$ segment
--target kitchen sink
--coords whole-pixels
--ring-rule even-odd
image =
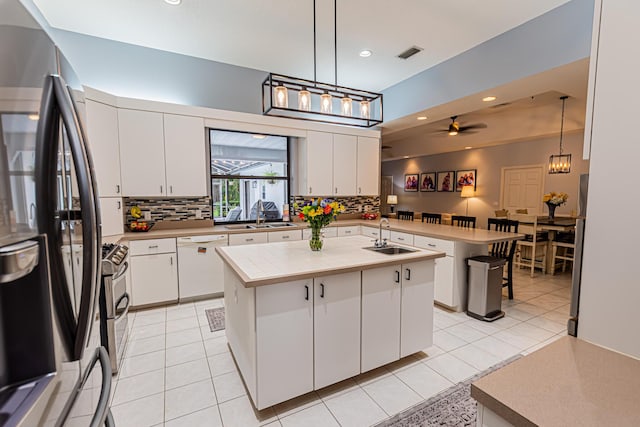
[[[292,223],[275,223],[257,224],[233,224],[224,226],[228,229],[255,229],[274,228],[291,227],[295,227],[296,225]]]
[[[407,253],[416,252],[416,250],[403,247],[395,246],[387,246],[385,247],[365,247],[364,249],[379,253],[390,255],[394,255]]]

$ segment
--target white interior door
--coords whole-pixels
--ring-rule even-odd
[[[544,174],[544,166],[540,165],[516,167],[502,168],[501,191],[501,208],[509,210],[512,213],[516,213],[516,209],[527,209],[529,214],[539,214],[541,207],[544,184],[543,180]]]

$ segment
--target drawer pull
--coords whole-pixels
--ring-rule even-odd
[[[282,239],[288,239],[291,237],[289,235],[286,235],[282,236]]]
[[[343,233],[347,234],[351,234],[351,230],[345,230],[345,232]]]
[[[428,244],[429,247],[436,247],[436,245],[434,244]]]
[[[147,247],[150,249],[158,248],[160,246],[156,245],[151,245]]]
[[[255,240],[252,238],[246,238],[245,241],[248,242]]]
[[[402,241],[406,240],[402,237],[398,237],[397,240]]]

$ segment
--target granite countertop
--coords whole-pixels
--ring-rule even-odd
[[[640,361],[570,336],[566,336],[474,382],[471,387],[471,396],[483,405],[514,425],[523,426],[640,426],[640,407],[637,402],[640,391]]]
[[[224,261],[232,268],[246,287],[253,287],[309,278],[332,274],[337,274],[363,270],[410,262],[429,260],[444,257],[446,253],[413,248],[414,252],[395,255],[386,255],[363,249],[371,246],[370,238],[362,236],[353,236],[337,239],[325,239],[323,249],[317,252],[311,251],[307,241],[280,242],[267,245],[260,244],[250,245],[217,247],[216,250]]]
[[[497,232],[484,229],[469,229],[437,224],[429,224],[418,221],[406,221],[394,219],[389,219],[389,230],[405,232],[417,235],[476,244],[490,244],[498,242],[524,238],[523,234]],[[307,222],[293,222],[294,226],[273,228],[253,229],[241,229],[229,228],[225,225],[214,225],[209,221],[202,221],[206,226],[199,227],[197,222],[190,223],[191,227],[175,228],[155,228],[147,232],[126,232],[120,236],[111,236],[123,241],[181,237],[212,234],[240,234],[260,232],[273,232],[308,228]],[[341,219],[332,223],[329,227],[339,227],[363,225],[377,228],[380,220],[346,219]],[[174,224],[168,224],[164,227],[169,227]]]

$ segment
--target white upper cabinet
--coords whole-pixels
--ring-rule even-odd
[[[204,119],[198,117],[182,116],[144,111],[120,109],[118,113],[120,144],[122,186],[124,196],[167,196],[174,197],[207,196],[207,162]]]
[[[166,190],[167,196],[207,196],[207,153],[205,143],[205,132],[204,119],[197,117],[164,114],[164,142],[166,165]]]
[[[300,184],[299,191],[301,195],[322,195],[326,196],[334,193],[332,178],[333,152],[333,135],[330,133],[308,131],[306,140],[300,140],[299,160]]]
[[[123,226],[124,220],[123,215],[122,202],[121,198],[110,197],[108,198],[100,198],[100,208],[102,231],[102,236],[108,236],[123,234]]]
[[[121,197],[120,160],[118,129],[118,113],[116,108],[108,105],[90,100],[86,100],[86,117],[88,141],[93,160],[99,195],[101,197]]]
[[[366,137],[359,136],[357,139],[357,195],[380,195],[380,186],[379,182],[380,178],[380,146],[378,138]]]
[[[352,135],[333,134],[333,195],[337,196],[348,195],[356,195],[356,178],[357,148],[358,146],[357,137]]]
[[[166,196],[163,113],[134,110],[118,109],[118,115],[120,146],[120,156],[123,196]]]

